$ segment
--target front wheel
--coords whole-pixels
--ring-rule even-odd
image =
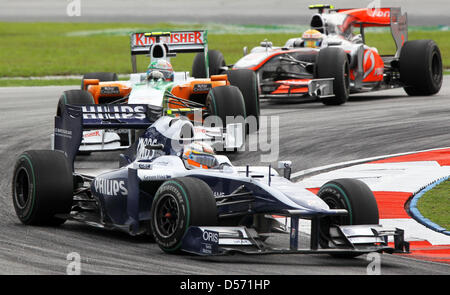
[[[330,181],[324,184],[320,189],[317,195],[332,209],[344,209],[348,211],[348,215],[336,217],[325,217],[320,220],[320,236],[319,243],[322,248],[331,248],[329,231],[332,225],[351,225],[374,224],[379,224],[379,219],[378,206],[372,191],[365,183],[359,180],[345,178]],[[343,257],[354,257],[359,255],[350,254]]]
[[[90,92],[83,90],[74,89],[72,90],[65,90],[59,99],[57,106],[57,110],[56,115],[60,117],[63,113],[67,105],[91,105],[95,104],[94,98],[92,96]],[[82,155],[88,155],[92,152],[86,151],[78,151],[77,154]]]
[[[90,92],[83,90],[79,90],[76,89],[72,90],[65,90],[59,99],[57,106],[57,111],[56,115],[61,116],[63,111],[67,104],[68,105],[91,105],[95,104],[94,98],[92,96]]]
[[[182,177],[166,181],[160,187],[156,193],[152,204],[151,213],[152,218],[151,227],[155,241],[163,251],[170,253],[181,253],[181,248],[183,237],[190,226],[212,226],[217,224],[217,209],[215,199],[209,186],[203,181],[199,179],[191,177]]]
[[[222,126],[219,127],[226,127],[227,117],[232,117],[234,118],[239,116],[245,119],[246,115],[245,101],[241,92],[236,86],[219,86],[213,88],[210,90],[206,99],[206,105],[207,111],[210,116],[215,116],[217,117],[211,122]]]
[[[345,103],[348,99],[350,91],[350,80],[349,65],[346,53],[341,48],[333,47],[326,47],[328,48],[321,49],[317,57],[316,72],[317,78],[334,78],[333,87],[334,96],[321,99],[324,105],[340,105]]]

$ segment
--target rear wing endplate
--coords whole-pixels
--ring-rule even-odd
[[[400,56],[400,51],[404,44],[408,39],[408,30],[407,13],[401,14],[401,8],[396,7],[390,9],[390,25],[391,33],[395,42],[396,46],[396,52],[395,56],[398,57]]]
[[[131,105],[65,105],[59,116],[55,116],[55,123],[53,145],[53,149],[63,151],[72,166],[78,153],[82,140],[84,130],[101,129],[146,129],[162,115],[162,108],[146,105]]]
[[[354,27],[360,27],[362,35],[364,35],[364,27],[390,27],[391,33],[396,45],[396,52],[395,56],[398,57],[403,44],[408,40],[408,30],[407,13],[402,14],[400,7],[367,7],[369,8],[357,9],[336,9],[330,10],[340,13],[345,13],[349,15],[349,21],[354,23]]]

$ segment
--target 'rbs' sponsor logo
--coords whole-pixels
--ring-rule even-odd
[[[95,106],[82,106],[83,116],[84,119],[131,119],[129,118],[138,119],[145,119],[146,116],[144,106],[136,105],[138,106],[127,105],[121,106],[117,105],[113,106]]]
[[[218,232],[206,231],[206,229],[203,233],[202,237],[204,241],[216,243],[220,242],[219,241],[219,236]]]
[[[101,194],[112,196],[123,195],[128,195],[128,191],[123,180],[114,180],[101,178],[97,178],[94,180],[94,184],[95,190]]]
[[[147,159],[147,160],[153,158],[155,154],[155,150],[150,150],[145,147],[148,145],[153,145],[158,143],[157,139],[145,138],[139,138],[139,142],[137,147],[136,158],[138,160]]]

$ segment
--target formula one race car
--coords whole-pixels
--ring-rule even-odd
[[[169,32],[131,33],[131,52],[133,73],[128,81],[119,81],[117,74],[104,72],[84,74],[82,81],[82,90],[88,91],[94,97],[91,103],[100,104],[149,104],[163,107],[167,115],[184,115],[201,123],[207,117],[213,115],[219,117],[224,125],[228,116],[241,116],[255,121],[253,130],[257,129],[259,120],[259,101],[257,95],[255,73],[246,71],[236,71],[229,75],[214,75],[200,79],[196,79],[189,76],[189,72],[174,72],[169,60],[178,53],[200,52],[208,57],[207,31],[175,31]],[[151,60],[146,73],[137,73],[136,55],[149,55]],[[104,147],[105,142],[99,142],[103,135],[98,131],[86,133],[86,143],[90,145],[94,142]],[[110,139],[106,144],[111,143],[118,138],[108,133]],[[194,118],[193,111],[200,111],[200,118]],[[204,63],[205,70],[209,72],[207,63]],[[92,149],[83,146],[83,151]]]
[[[286,161],[280,163],[284,169],[283,177],[270,167],[234,167],[226,156],[215,154],[207,144],[195,142],[192,138],[180,136],[187,130],[192,130],[193,126],[189,120],[164,116],[157,119],[119,159],[120,169],[108,170],[74,169],[74,162],[82,137],[82,129],[88,126],[102,128],[99,112],[95,116],[85,116],[85,106],[67,106],[56,120],[55,150],[37,150],[27,151],[20,155],[15,166],[12,187],[13,202],[18,218],[26,225],[46,224],[59,225],[70,219],[98,227],[122,230],[132,235],[151,234],[161,249],[170,253],[187,252],[202,255],[218,255],[236,252],[250,254],[289,253],[325,253],[335,255],[355,256],[374,251],[390,253],[408,251],[408,245],[403,239],[403,231],[399,229],[387,229],[379,225],[378,208],[372,192],[363,182],[351,179],[340,179],[329,182],[322,187],[317,195],[305,189],[302,184],[290,181],[290,164]],[[140,110],[126,112],[118,107],[115,112],[122,119],[111,123],[110,128],[142,128],[148,119],[140,114],[147,105],[139,105]],[[311,249],[298,249],[298,218],[311,219]],[[263,242],[272,231],[290,233],[290,247],[285,249],[272,249]],[[283,229],[271,215],[290,217],[291,225],[289,230]],[[388,246],[388,238],[393,238],[394,247]],[[112,110],[102,109],[102,116]]]
[[[261,98],[318,98],[326,105],[339,105],[346,102],[350,93],[355,93],[403,87],[408,95],[433,95],[440,90],[443,78],[441,53],[437,45],[433,40],[418,40],[408,41],[407,14],[401,14],[400,8],[387,8],[335,9],[330,5],[312,5],[309,9],[319,9],[318,13],[313,15],[310,23],[311,29],[305,32],[301,38],[289,39],[283,47],[273,47],[271,42],[265,41],[248,53],[244,47],[244,57],[231,66],[235,70],[249,69],[257,74]],[[389,27],[397,48],[393,55],[380,55],[377,49],[365,44],[364,29],[369,27]],[[210,67],[220,69],[225,65],[222,57],[213,60],[210,55]],[[360,28],[360,34],[354,34],[354,28]],[[221,67],[212,65],[215,61]]]

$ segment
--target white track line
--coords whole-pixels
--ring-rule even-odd
[[[450,148],[450,147],[445,147],[441,148],[438,148],[418,151],[408,152],[395,154],[378,156],[355,160],[327,165],[308,169],[302,170],[291,174],[291,179],[313,175],[333,170],[365,163],[382,159],[400,156],[412,154],[439,150],[446,149]]]

